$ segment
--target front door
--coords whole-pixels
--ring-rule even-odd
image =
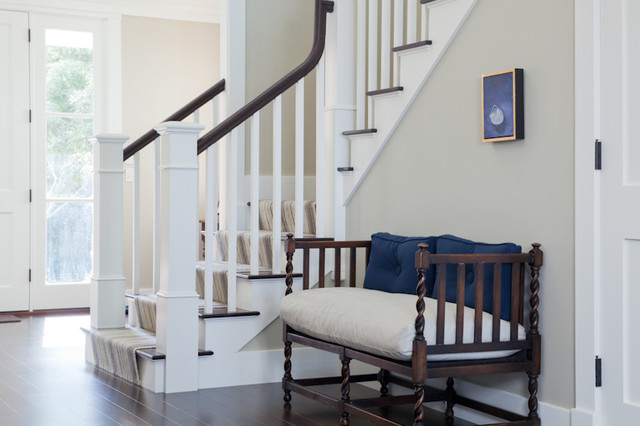
[[[640,299],[640,46],[638,42],[640,38],[640,3],[636,0],[610,0],[602,3],[601,16],[601,101],[603,153],[602,176],[602,281],[601,304],[602,308],[601,325],[603,370],[602,397],[602,425],[625,425],[638,424],[640,417],[640,319],[638,303]]]
[[[30,139],[29,110],[29,62],[28,13],[0,11],[0,312],[29,310],[29,288],[30,272],[29,268],[30,214]]]

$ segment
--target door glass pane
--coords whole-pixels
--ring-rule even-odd
[[[94,93],[93,33],[48,29],[45,32],[46,56],[46,250],[46,284],[57,284],[87,282],[92,268],[93,203],[84,201],[93,198],[93,160],[92,149],[88,139],[94,132]]]
[[[80,282],[88,282],[92,266],[93,204],[78,202],[47,202],[46,266],[46,284]]]
[[[91,145],[88,141],[88,137],[93,133],[93,120],[82,118],[47,117],[47,153],[46,157],[47,175],[47,198],[91,198],[93,194],[93,158]]]
[[[46,84],[47,112],[80,113],[93,113],[93,33],[47,29],[45,34],[46,44]]]

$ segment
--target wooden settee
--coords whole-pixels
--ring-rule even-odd
[[[308,239],[295,239],[289,234],[286,246],[287,265],[286,294],[281,306],[285,360],[283,386],[285,403],[290,404],[292,391],[337,408],[341,425],[349,425],[351,413],[379,424],[400,424],[370,408],[413,403],[413,425],[425,425],[423,402],[445,401],[445,421],[452,424],[454,405],[459,404],[505,420],[491,425],[540,425],[537,397],[541,350],[541,337],[538,330],[539,276],[543,255],[538,243],[527,253],[432,254],[427,244],[415,245],[415,295],[386,293],[378,290],[356,288],[357,252],[363,250],[368,275],[376,270],[370,264],[372,241],[316,241]],[[456,395],[453,378],[504,373],[522,372],[528,375],[528,415],[522,415]],[[338,354],[342,364],[340,376],[297,380],[292,377],[292,342]],[[350,397],[350,383],[375,380],[381,383],[379,398],[355,400]],[[348,287],[335,289],[325,285],[325,258],[328,249],[334,257],[334,277],[341,277],[341,258],[346,266],[345,277]],[[293,257],[296,250],[303,251],[302,292],[293,293]],[[350,360],[358,360],[381,369],[377,375],[350,376]],[[319,275],[318,289],[309,289],[310,253],[317,250]],[[524,328],[525,296],[525,267],[530,275],[528,327]],[[414,395],[390,396],[389,383],[411,388]],[[319,391],[317,385],[340,384],[340,395],[332,396]],[[428,387],[427,380],[446,377],[446,390]],[[369,314],[363,304],[370,304],[375,311]],[[397,349],[392,341],[405,339]],[[340,287],[340,279],[334,285]],[[380,262],[378,255],[373,261]]]

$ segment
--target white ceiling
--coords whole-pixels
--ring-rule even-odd
[[[0,9],[46,12],[79,13],[78,12],[105,14],[128,15],[191,21],[219,23],[219,0],[0,0]]]

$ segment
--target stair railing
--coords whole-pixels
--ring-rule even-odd
[[[273,205],[272,254],[271,274],[279,274],[282,270],[281,261],[282,257],[281,250],[282,231],[281,224],[283,191],[282,186],[282,94],[295,85],[295,224],[295,236],[303,237],[304,175],[304,78],[317,67],[317,92],[321,94],[319,102],[324,95],[323,55],[325,44],[327,14],[333,11],[333,1],[316,0],[314,25],[313,46],[308,56],[301,64],[244,106],[232,114],[198,140],[198,153],[212,150],[217,142],[226,137],[230,137],[226,162],[229,169],[229,180],[226,184],[226,193],[220,199],[221,227],[228,231],[228,273],[227,310],[236,311],[237,244],[239,207],[238,194],[238,129],[251,118],[250,203],[250,275],[259,274],[259,217],[260,183],[259,157],[260,149],[260,111],[268,105],[273,103],[273,168],[272,195]],[[214,174],[211,170],[213,162],[208,162],[207,205],[207,222],[214,219],[217,195],[209,181]],[[205,259],[205,313],[211,310],[210,301],[213,290],[213,274],[209,259]],[[323,205],[319,197],[323,191],[316,190],[317,216],[316,236],[323,236]],[[319,121],[316,125],[317,132],[316,151],[323,154],[324,150],[322,111],[318,111],[316,117]],[[211,226],[205,228],[205,252],[209,252],[213,239]],[[323,155],[317,158],[317,171],[324,168]],[[320,101],[316,108],[323,108]],[[316,177],[316,185],[321,184]]]
[[[140,171],[141,167],[140,160],[140,151],[153,142],[160,136],[155,129],[151,129],[123,149],[123,161],[133,158],[133,212],[132,217],[133,221],[132,256],[132,292],[136,295],[140,293],[140,200],[141,195],[140,182]],[[196,124],[200,121],[199,117],[200,109],[209,102],[212,102],[213,118],[213,125],[217,124],[218,97],[225,89],[225,79],[221,80],[165,119],[163,122],[169,122],[182,121],[191,116]],[[159,271],[160,263],[158,258],[160,241],[158,228],[160,207],[159,186],[160,174],[158,169],[159,157],[159,149],[155,149],[155,168],[154,166],[155,191],[153,217],[153,293],[157,292],[159,288]]]
[[[427,4],[435,0],[383,0],[379,1],[358,0],[357,6],[356,53],[357,57],[356,100],[356,129],[374,128],[372,99],[366,94],[381,89],[387,89],[399,85],[399,64],[398,55],[392,55],[392,51],[397,52],[404,46],[422,43],[427,45],[428,33],[428,9]],[[420,11],[417,4],[421,5]]]
[[[181,121],[192,115],[197,123],[200,108],[211,100],[214,104],[214,128],[198,140],[197,153],[207,152],[207,217],[209,224],[213,224],[218,211],[217,206],[218,193],[224,194],[220,199],[221,224],[226,226],[229,232],[228,263],[228,311],[236,311],[236,294],[239,174],[238,169],[238,128],[251,118],[252,134],[251,140],[252,148],[250,187],[251,191],[251,274],[257,274],[259,269],[259,203],[260,197],[259,146],[259,132],[260,112],[266,105],[273,104],[273,217],[272,274],[281,273],[281,250],[282,230],[281,226],[283,190],[282,161],[282,94],[290,88],[296,85],[295,128],[295,236],[303,237],[304,173],[304,78],[319,64],[317,93],[321,94],[317,114],[317,152],[323,153],[323,108],[321,100],[324,94],[323,56],[325,44],[327,14],[333,11],[333,1],[315,0],[313,46],[307,58],[297,67],[250,102],[217,125],[217,96],[225,90],[225,80],[220,81],[181,109],[167,118],[165,122]],[[132,285],[134,294],[140,293],[140,152],[160,135],[153,128],[123,149],[123,160],[133,159],[133,232]],[[160,263],[159,259],[160,247],[159,223],[160,215],[160,172],[159,168],[160,150],[156,148],[154,225],[153,260],[153,285],[154,293],[159,290]],[[205,302],[205,313],[212,313],[213,285],[213,267],[210,254],[206,259],[204,298]],[[229,168],[229,174],[218,177],[219,172],[216,142],[228,136],[230,140],[227,146],[229,154],[219,164]],[[206,253],[212,253],[215,226],[208,225],[206,229]],[[323,236],[322,205],[318,205],[317,236]],[[319,155],[317,168],[322,172],[324,155]],[[324,190],[315,192],[322,197]],[[321,180],[316,179],[317,184],[322,184]],[[191,250],[185,246],[180,250]]]

